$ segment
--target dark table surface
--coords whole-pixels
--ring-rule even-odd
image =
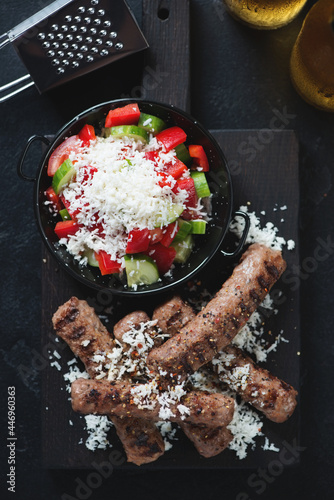
[[[306,11],[314,2],[310,1],[300,17],[288,26],[277,31],[259,32],[247,28],[231,19],[218,0],[191,0],[191,113],[209,129],[269,129],[277,111],[285,115],[286,129],[295,130],[300,146],[300,188],[301,198],[299,218],[300,255],[301,341],[301,389],[300,400],[301,416],[300,463],[294,467],[274,468],[270,470],[238,470],[122,471],[115,469],[112,475],[91,492],[75,493],[79,480],[86,481],[89,471],[45,470],[41,463],[41,410],[40,406],[42,371],[31,371],[31,360],[40,347],[41,303],[41,243],[34,217],[32,202],[32,186],[19,180],[16,173],[16,164],[25,141],[34,133],[53,134],[74,115],[94,104],[129,94],[135,88],[140,70],[140,58],[125,59],[115,65],[115,71],[103,69],[94,77],[83,77],[80,84],[72,83],[41,96],[33,88],[0,106],[1,148],[1,278],[1,365],[1,498],[37,499],[86,498],[143,498],[151,497],[188,499],[193,498],[260,499],[333,498],[334,435],[333,358],[334,249],[333,244],[334,197],[332,186],[334,147],[334,116],[314,109],[300,99],[292,87],[289,76],[289,55]],[[16,388],[16,427],[18,438],[16,450],[16,494],[8,494],[5,475],[8,471],[7,424],[7,389],[10,385]],[[31,0],[8,0],[0,5],[0,33],[5,32],[50,2]],[[1,84],[21,75],[23,68],[10,47],[0,52]],[[319,238],[328,243],[326,258],[317,259],[316,254]],[[33,175],[41,151],[37,147],[30,152],[29,163]],[[140,24],[141,22],[141,0],[128,0]],[[30,368],[29,384],[17,368],[22,364]],[[249,479],[254,472],[261,480],[261,488]],[[182,62],[175,61],[175,78]]]

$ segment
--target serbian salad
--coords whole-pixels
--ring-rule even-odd
[[[108,111],[104,126],[99,135],[92,125],[86,124],[78,134],[66,138],[53,152],[48,160],[47,173],[53,179],[46,193],[47,203],[59,218],[54,229],[61,245],[82,264],[98,267],[102,275],[125,272],[128,287],[136,289],[138,285],[155,283],[164,275],[171,272],[174,264],[185,264],[194,247],[194,237],[205,234],[209,219],[210,191],[206,177],[210,164],[203,148],[200,144],[188,144],[186,132],[178,126],[168,126],[161,118],[141,112],[138,105],[134,103]]]

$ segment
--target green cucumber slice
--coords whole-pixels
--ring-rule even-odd
[[[193,234],[205,234],[206,230],[207,222],[203,220],[193,220],[189,221],[191,225],[191,229],[190,233]]]
[[[177,158],[181,161],[186,164],[190,162],[191,160],[191,158],[188,149],[185,145],[186,144],[182,143],[174,148]]]
[[[139,118],[138,125],[140,127],[153,134],[156,134],[162,131],[166,126],[165,122],[161,119],[155,116],[149,114],[143,113],[141,113]]]
[[[174,262],[184,264],[188,259],[192,251],[194,245],[194,241],[192,236],[193,235],[189,234],[183,239],[185,240],[178,242],[173,241],[171,245],[171,246],[175,248],[176,252],[176,256],[175,257]]]
[[[155,262],[150,257],[143,254],[137,254],[135,255],[125,255],[124,257],[126,274],[127,276],[127,283],[129,287],[135,287],[139,285],[147,285],[155,283],[159,280],[159,274],[157,266]]]
[[[163,215],[161,213],[157,213],[156,215],[156,219],[155,226],[156,228],[164,226],[176,221],[180,216],[184,210],[184,206],[182,204],[176,203],[170,203],[170,204],[167,210],[167,213]]]
[[[130,137],[136,140],[139,140],[146,143],[148,142],[149,138],[147,131],[144,129],[134,125],[126,125],[122,126],[118,126],[107,128],[105,130],[105,137],[112,136],[116,138]]]
[[[71,220],[71,217],[66,208],[59,210],[59,214],[60,214],[63,221],[70,220]]]
[[[173,242],[178,242],[183,241],[188,234],[191,233],[192,227],[190,221],[187,221],[181,218],[179,218],[177,222],[178,222],[179,231],[177,233],[173,240]]]
[[[204,172],[194,171],[195,172],[191,172],[191,177],[193,178],[195,186],[196,191],[198,198],[204,198],[210,196],[210,190],[207,182],[206,177]]]
[[[83,253],[83,257],[87,257],[87,262],[90,266],[95,267],[99,267],[99,264],[95,256],[95,254],[94,250],[90,249],[86,249]]]
[[[69,183],[74,176],[76,171],[70,159],[66,159],[60,166],[55,173],[53,177],[52,186],[56,194],[59,194],[62,189]]]

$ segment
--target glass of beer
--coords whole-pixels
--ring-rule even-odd
[[[299,93],[307,102],[320,109],[328,111],[334,112],[334,0],[318,0],[309,12],[305,19],[298,37],[292,51],[290,63],[290,70],[292,82]]]
[[[293,20],[299,13],[308,0],[223,0],[228,12],[235,18],[251,27],[258,29],[275,29],[284,26]]]

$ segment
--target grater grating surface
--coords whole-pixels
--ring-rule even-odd
[[[57,0],[7,33],[7,42],[11,42],[27,69],[32,79],[40,93],[55,87],[133,53],[146,49],[148,44],[130,10],[124,0]]]

